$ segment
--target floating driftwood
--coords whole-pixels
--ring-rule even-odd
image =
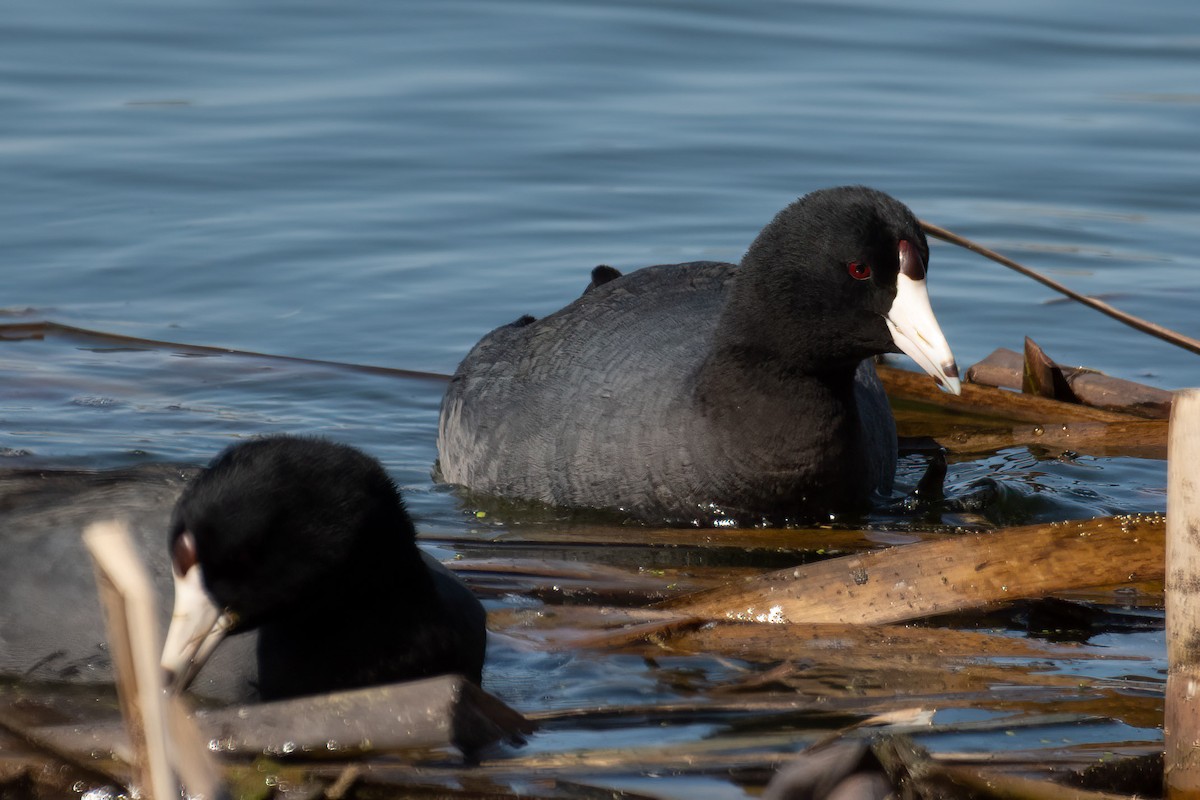
[[[537,727],[516,711],[459,675],[445,675],[422,680],[290,700],[202,712],[196,716],[203,729],[219,742],[220,749],[227,752],[318,755],[393,752],[453,747],[469,755],[500,740],[518,744]]]
[[[98,753],[80,750],[71,746],[62,747],[54,734],[47,735],[21,720],[31,705],[24,699],[7,695],[0,698],[0,754],[0,794],[7,796],[12,784],[24,778],[37,784],[47,796],[70,796],[73,785],[108,786],[124,785],[130,782],[131,772],[126,763],[100,757]],[[119,736],[127,743],[119,721],[110,726],[115,736]]]
[[[427,532],[420,534],[420,539],[446,544],[458,549],[484,548],[502,544],[504,552],[521,552],[523,544],[538,546],[538,559],[542,560],[548,545],[556,545],[566,552],[578,553],[586,547],[620,547],[647,550],[654,548],[695,548],[714,549],[727,548],[739,551],[795,551],[852,552],[942,538],[947,534],[934,531],[910,530],[900,531],[822,527],[796,528],[649,528],[638,525],[622,526],[595,524],[570,524],[566,525],[526,526],[497,529],[494,533],[483,529],[468,536]],[[647,557],[644,553],[638,559],[638,564],[645,564]]]
[[[410,682],[276,702],[198,711],[194,717],[211,751],[248,756],[345,757],[373,753],[455,749],[468,754],[500,741],[519,743],[537,727],[504,703],[458,675],[447,675]],[[120,751],[126,741],[114,724],[47,726],[33,730],[40,739],[65,752],[83,753]]]
[[[962,398],[939,394],[913,380],[916,374],[881,366],[880,373],[894,402],[898,401],[897,422],[900,435],[930,437],[952,454],[985,453],[1016,446],[1026,446],[1101,456],[1125,456],[1166,459],[1167,418],[1173,393],[1079,368],[1066,368],[1049,361],[1035,344],[1028,341],[1026,356],[1002,348],[968,370]],[[1023,385],[1035,393],[1025,394],[1003,389],[1021,390]],[[946,417],[944,410],[956,411],[959,417]],[[1074,402],[1063,402],[1064,395]]]
[[[1030,446],[1102,456],[1127,456],[1162,459],[1166,457],[1167,415],[1173,393],[1077,368],[1064,368],[1048,360],[1035,344],[1028,341],[1026,356],[1002,348],[968,370],[961,397],[944,394],[914,373],[883,365],[877,368],[893,404],[898,404],[897,421],[901,436],[928,436],[953,454],[983,453],[1016,446]],[[937,409],[937,413],[922,413],[921,408]],[[947,417],[943,411],[953,411],[958,417]],[[1032,393],[1020,393],[1004,389],[1023,389]]]
[[[889,625],[870,626],[841,623],[782,623],[777,627],[734,622],[702,623],[698,621],[689,626],[677,625],[668,638],[644,634],[640,638],[657,638],[666,642],[674,650],[698,653],[715,653],[762,661],[820,659],[828,657],[840,661],[847,657],[864,662],[889,657],[911,662],[915,658],[935,658],[939,660],[1009,658],[1066,660],[1107,658],[1103,652],[1069,643],[1059,643],[948,628],[930,628]]]
[[[1072,587],[1106,585],[1163,576],[1164,521],[1162,515],[1143,515],[1029,526],[895,548],[884,551],[829,560],[759,576],[737,584],[667,601],[661,606],[688,616],[773,622],[842,622],[869,624],[903,621],[974,608],[1021,597],[1036,597]]]
[[[734,739],[704,739],[686,742],[611,744],[601,748],[543,752],[481,763],[475,776],[480,786],[492,786],[516,781],[525,786],[532,782],[551,782],[555,786],[565,779],[599,780],[606,775],[620,776],[642,773],[708,775],[726,777],[732,772],[773,770],[792,759],[791,749],[798,743],[828,740],[827,731],[802,734],[789,730],[767,733],[748,730]],[[1077,715],[1034,715],[940,725],[907,722],[908,714],[901,714],[898,724],[883,723],[878,730],[859,734],[913,731],[928,733],[968,731],[1037,729],[1041,727],[1086,722]],[[450,778],[461,784],[465,776],[461,770],[430,765],[417,770],[380,763],[361,773],[361,779],[382,786],[413,786]],[[332,777],[340,771],[337,767],[325,767],[313,764],[314,772]],[[597,793],[586,793],[582,797],[592,797]],[[509,796],[499,793],[485,797]],[[613,796],[610,789],[603,796]]]
[[[1167,419],[1174,393],[1140,383],[1112,377],[1092,370],[1055,364],[1072,392],[1080,403],[1102,409],[1154,419]],[[1007,348],[999,348],[966,371],[967,380],[977,384],[1016,390],[1022,390],[1025,358],[1021,354]]]
[[[872,753],[886,772],[893,786],[902,788],[902,796],[933,799],[969,797],[985,800],[1130,800],[1127,796],[1085,790],[1050,781],[1042,781],[992,770],[940,763],[905,735],[895,735],[882,738],[871,747]]]
[[[944,394],[926,376],[887,365],[878,365],[877,370],[891,401],[918,402],[965,414],[1017,421],[1040,423],[1086,420],[1104,422],[1120,422],[1139,418],[1132,415],[1020,394],[977,384],[963,383],[961,396]]]
[[[1168,425],[1165,420],[1138,420],[1106,423],[1083,421],[1055,424],[1026,424],[1003,427],[970,427],[940,423],[921,427],[922,431],[951,453],[959,455],[988,453],[1017,446],[1031,447],[1103,457],[1123,456],[1156,459],[1166,459],[1166,437]],[[901,425],[901,430],[908,431],[909,425]]]

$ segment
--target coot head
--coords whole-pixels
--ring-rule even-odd
[[[745,344],[755,343],[785,357],[785,362],[804,370],[856,364],[866,357],[887,352],[906,352],[947,391],[960,392],[957,366],[931,309],[925,284],[929,246],[919,223],[907,207],[886,194],[867,187],[851,186],[821,190],[808,194],[783,210],[762,230],[745,255],[721,323],[727,335]]]

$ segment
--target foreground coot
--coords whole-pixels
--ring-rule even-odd
[[[485,336],[462,361],[442,401],[438,441],[439,477],[477,493],[563,506],[614,509],[642,519],[677,524],[798,519],[864,508],[874,496],[891,491],[896,459],[895,426],[870,357],[903,350],[949,392],[960,391],[956,364],[930,307],[925,282],[929,245],[910,209],[884,193],[861,186],[815,191],[784,209],[760,232],[739,264],[708,262],[653,266],[622,276],[610,267],[598,268],[584,296],[541,320],[524,317]]]
[[[168,536],[175,582],[175,609],[163,654],[163,666],[185,684],[225,634],[257,629],[257,692],[262,699],[282,698],[457,672],[479,684],[485,648],[485,613],[479,601],[451,574],[417,548],[414,529],[395,486],[376,460],[350,447],[316,439],[279,436],[248,441],[226,449],[185,490],[175,506]]]

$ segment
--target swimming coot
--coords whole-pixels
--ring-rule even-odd
[[[378,461],[351,447],[317,439],[277,436],[243,442],[224,451],[186,488],[176,504],[169,529],[169,544],[176,589],[175,609],[163,654],[163,666],[184,684],[226,633],[257,630],[257,692],[262,699],[276,699],[454,672],[480,683],[485,645],[485,613],[479,601],[450,572],[417,549],[414,528],[396,488]]]
[[[813,192],[785,208],[760,232],[739,264],[699,262],[648,267],[623,276],[605,265],[580,298],[540,321],[527,317],[487,334],[461,362],[443,398],[439,422],[438,469],[442,480],[484,494],[564,506],[615,509],[642,519],[678,524],[795,519],[864,508],[874,495],[890,492],[897,460],[894,421],[870,357],[883,353],[905,351],[947,391],[959,392],[958,369],[929,304],[925,280],[929,246],[917,220],[907,207],[884,193],[864,187],[842,187]]]

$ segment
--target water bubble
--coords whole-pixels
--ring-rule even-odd
[[[755,616],[755,621],[761,623],[768,623],[775,624],[786,623],[787,620],[782,611],[782,607],[777,605],[771,607],[766,614],[759,614]]]
[[[70,401],[73,405],[92,408],[104,408],[118,405],[119,401],[111,397],[95,396],[82,396],[74,398]]]

